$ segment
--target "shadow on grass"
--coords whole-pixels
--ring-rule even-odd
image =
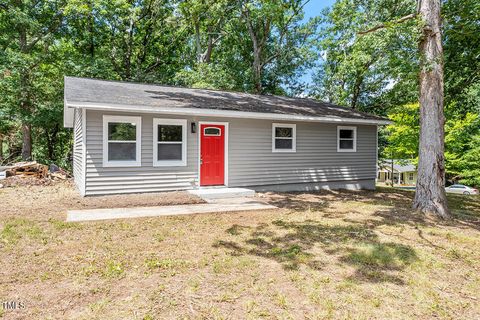
[[[346,249],[349,253],[341,258],[340,260],[356,267],[355,273],[350,278],[352,279],[373,282],[390,282],[398,284],[404,284],[403,279],[392,271],[401,271],[407,266],[419,260],[416,253],[410,246],[396,243],[363,243],[352,249]]]
[[[334,191],[324,190],[313,192],[267,193],[266,195],[270,203],[278,207],[288,209],[296,212],[309,211],[323,211],[322,217],[327,218],[340,218],[348,213],[330,212],[325,212],[336,202],[356,202],[360,204],[388,206],[389,210],[378,210],[372,217],[377,219],[368,221],[375,226],[384,225],[398,225],[403,224],[413,226],[435,226],[440,225],[467,228],[473,228],[480,231],[480,196],[469,196],[448,194],[447,196],[450,209],[452,210],[453,219],[448,221],[437,220],[433,221],[422,214],[415,212],[412,207],[414,192],[411,191],[385,187],[381,187],[374,191],[358,191],[344,190]],[[355,212],[355,208],[351,208],[350,213]]]
[[[381,242],[374,230],[382,231],[383,226],[409,227],[417,230],[418,238],[414,240],[435,248],[440,247],[423,236],[423,227],[451,226],[458,228],[473,228],[480,231],[480,197],[472,197],[448,195],[449,203],[455,218],[450,221],[433,220],[411,210],[413,192],[386,188],[381,188],[377,191],[330,191],[287,193],[268,193],[264,195],[271,204],[299,213],[308,212],[318,214],[319,220],[292,221],[276,220],[270,223],[253,226],[232,225],[227,231],[229,239],[217,241],[213,246],[225,249],[233,255],[252,255],[272,260],[281,264],[285,269],[294,270],[303,266],[314,269],[322,269],[327,264],[337,264],[355,268],[351,279],[357,281],[403,283],[401,271],[419,259],[415,250],[406,244],[413,239],[409,238],[403,242],[401,233],[395,234],[400,242]],[[335,210],[337,202],[347,203],[342,209]],[[358,204],[367,206],[356,212]],[[372,205],[369,213],[368,205]]]
[[[232,230],[235,230],[234,236],[242,238],[241,242],[221,240],[215,243],[214,247],[227,249],[233,256],[252,255],[273,260],[279,263],[287,270],[297,270],[303,265],[311,269],[320,270],[328,263],[337,263],[332,261],[332,256],[340,263],[355,267],[355,280],[372,281],[388,281],[396,283],[402,283],[401,278],[389,273],[393,271],[400,271],[406,266],[417,260],[417,256],[414,250],[409,246],[392,243],[380,243],[377,235],[371,230],[359,225],[329,225],[317,221],[309,220],[302,222],[288,222],[281,220],[276,220],[268,225],[263,224],[256,227],[250,227],[235,225],[225,231],[232,236]]]

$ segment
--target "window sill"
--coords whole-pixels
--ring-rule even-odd
[[[182,161],[155,161],[157,162],[153,162],[153,167],[183,167],[187,166],[186,162]]]
[[[103,167],[141,167],[141,162],[133,161],[119,161],[117,162],[105,162],[103,163]]]
[[[296,150],[292,150],[284,149],[286,150],[278,149],[274,149],[273,148],[272,153],[296,153]]]
[[[337,152],[344,153],[352,153],[357,152],[356,149],[337,149]]]

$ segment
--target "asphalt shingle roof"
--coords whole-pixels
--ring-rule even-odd
[[[243,93],[202,89],[198,89],[115,81],[109,81],[83,78],[65,77],[65,98],[66,104],[80,104],[84,103],[95,104],[122,105],[131,105],[133,110],[136,106],[152,107],[191,108],[231,111],[252,112],[317,117],[327,117],[387,121],[387,119],[328,103],[306,98],[296,98],[268,95],[258,95]]]

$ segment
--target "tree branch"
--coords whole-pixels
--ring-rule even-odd
[[[365,31],[361,31],[356,34],[363,35],[388,27],[386,23],[382,23],[372,28]],[[413,13],[400,18],[400,19],[394,21],[387,24],[393,23],[397,24],[402,23],[408,20],[416,18],[417,14],[418,13]]]
[[[55,19],[50,26],[46,29],[44,33],[41,34],[29,44],[27,45],[27,49],[28,51],[32,50],[35,45],[40,41],[52,33],[57,31],[60,27],[62,23],[63,19],[63,11],[61,11],[56,15]]]
[[[290,24],[293,20],[293,18],[297,16],[304,7],[310,0],[306,0],[302,5],[295,9],[294,10],[293,14],[291,15],[283,26],[279,31],[280,35],[278,42],[278,47],[282,46],[281,45],[285,36],[288,32],[289,30]],[[263,62],[261,66],[262,68],[281,55],[280,49],[278,48],[277,49],[275,53],[274,53]]]

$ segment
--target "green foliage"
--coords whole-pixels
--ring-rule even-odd
[[[469,145],[470,148],[466,152],[461,159],[460,163],[461,173],[460,178],[461,176],[460,182],[465,184],[479,187],[480,185],[480,133],[478,133],[474,136],[472,136]]]
[[[446,124],[446,135],[445,139],[446,147],[446,167],[448,175],[455,180],[459,180],[463,183],[470,185],[480,186],[480,164],[478,156],[480,155],[480,115],[476,113],[468,113],[463,117],[449,120]]]
[[[480,185],[480,165],[478,159],[480,149],[479,145],[480,133],[480,115],[475,113],[468,113],[463,117],[447,120],[445,127],[445,162],[447,175],[450,179],[472,185]],[[419,122],[419,104],[408,104],[391,110],[389,117],[394,123],[385,127],[382,132],[386,138],[386,145],[381,154],[381,158],[388,159],[411,159],[416,160],[418,156]]]
[[[408,104],[392,109],[388,116],[394,123],[385,127],[384,132],[386,135],[388,143],[383,152],[382,158],[389,159],[413,159],[417,158],[418,154],[419,128],[419,104]]]
[[[237,80],[234,74],[220,65],[200,63],[194,68],[196,69],[182,70],[178,72],[175,77],[175,82],[179,85],[195,88],[229,90],[234,90],[238,88]]]
[[[319,98],[328,100],[342,105],[383,114],[387,114],[389,108],[417,101],[417,47],[418,31],[414,20],[398,25],[392,26],[363,35],[357,34],[383,22],[392,21],[415,10],[415,3],[411,1],[398,1],[395,5],[395,10],[391,10],[391,1],[363,0],[338,0],[331,9],[323,12],[322,17],[323,26],[320,35],[318,46],[324,61],[321,65],[315,78],[317,89],[313,91]]]
[[[446,113],[448,117],[465,114],[467,112],[480,113],[480,79],[479,75],[480,65],[480,27],[478,15],[480,11],[480,2],[476,0],[465,0],[461,1],[449,0],[443,4],[444,32],[445,76],[445,87]]]
[[[32,133],[33,159],[45,163],[54,162],[65,168],[70,168],[68,156],[72,149],[71,130],[63,128],[63,75],[167,84],[203,88],[234,90],[252,92],[254,88],[252,42],[242,15],[244,8],[243,3],[225,0],[138,0],[97,0],[87,1],[75,0],[19,1],[7,0],[0,5],[0,140],[8,162],[19,160],[22,143],[22,127],[29,127]],[[315,32],[314,24],[301,24],[303,1],[250,1],[245,3],[253,15],[256,29],[264,40],[262,81],[265,93],[295,92],[302,86],[298,78],[303,69],[307,67],[315,57],[310,41]],[[264,21],[269,23],[269,28],[262,30]]]

